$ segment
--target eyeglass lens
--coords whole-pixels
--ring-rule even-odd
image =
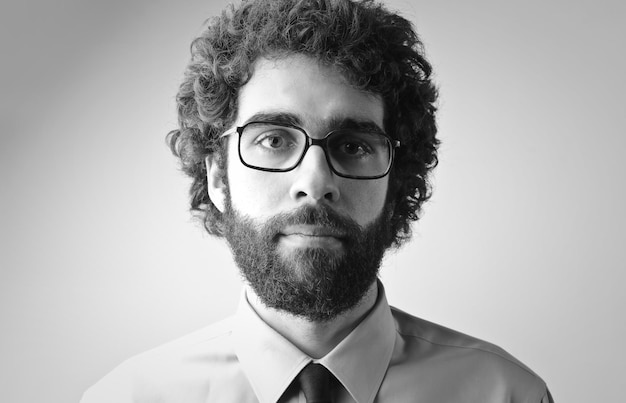
[[[248,123],[241,132],[239,147],[242,160],[248,165],[259,168],[282,171],[293,169],[300,161],[307,147],[307,136],[303,130],[297,128],[267,123]],[[388,138],[378,133],[349,130],[332,131],[326,139],[325,150],[333,169],[340,174],[361,177],[372,177],[385,174],[389,168],[391,157],[391,145]]]

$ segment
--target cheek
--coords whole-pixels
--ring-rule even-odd
[[[259,179],[255,173],[255,171],[248,168],[241,164],[237,149],[237,141],[232,141],[236,139],[232,135],[228,147],[227,175],[228,179],[228,187],[230,198],[230,202],[233,208],[240,213],[254,217],[258,216],[258,211],[262,210],[261,204],[265,197],[261,190],[264,184]]]
[[[280,203],[287,190],[278,178],[274,175],[255,170],[250,169],[238,163],[238,158],[235,164],[229,164],[228,177],[230,194],[232,206],[239,212],[254,218],[258,218],[271,215]]]
[[[343,198],[348,202],[349,215],[359,224],[363,226],[368,224],[375,220],[382,213],[386,200],[388,185],[387,177],[378,180],[366,181],[352,181],[345,186],[342,193]]]

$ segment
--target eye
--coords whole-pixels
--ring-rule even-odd
[[[259,142],[259,143],[264,146],[271,148],[280,148],[285,145],[286,141],[283,136],[275,135],[269,135],[265,137]]]
[[[367,137],[359,134],[337,133],[334,137],[332,142],[329,145],[336,157],[347,158],[365,158],[375,153],[375,149],[369,142]]]
[[[367,145],[363,143],[352,141],[354,142],[346,142],[340,145],[339,151],[347,155],[355,156],[369,154],[371,153],[371,148]]]
[[[257,146],[263,147],[269,150],[286,150],[295,147],[295,142],[292,135],[289,132],[281,130],[270,130],[262,133],[257,136],[254,143]]]

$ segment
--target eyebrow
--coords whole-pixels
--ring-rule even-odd
[[[326,122],[325,121],[323,126],[328,132],[336,130],[356,130],[377,133],[385,135],[385,131],[378,124],[371,120],[367,119],[360,120],[360,119],[348,117],[333,117]],[[244,122],[244,124],[251,122],[270,122],[301,127],[302,125],[302,120],[298,115],[288,112],[276,111],[278,112],[260,112],[253,115]]]
[[[381,134],[386,135],[385,131],[379,125],[373,121],[368,119],[363,120],[352,118],[346,117],[342,118],[340,117],[338,118],[333,118],[328,122],[327,129],[332,130],[353,130],[369,132]]]
[[[251,122],[270,122],[295,126],[301,126],[302,122],[300,118],[296,115],[292,113],[286,112],[260,112],[253,115],[244,122],[244,125]]]

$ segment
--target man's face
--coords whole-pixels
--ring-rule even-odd
[[[209,165],[209,186],[211,198],[224,214],[227,240],[244,275],[255,291],[267,305],[317,320],[330,318],[356,304],[375,279],[388,238],[387,211],[383,214],[388,186],[388,176],[378,179],[358,180],[339,177],[330,170],[323,149],[318,146],[311,146],[298,166],[291,171],[275,173],[256,170],[242,165],[238,153],[238,138],[235,134],[228,137],[227,190]],[[285,119],[300,126],[313,138],[322,138],[342,122],[350,120],[383,128],[384,109],[381,98],[355,89],[349,85],[337,71],[320,65],[312,58],[296,55],[276,60],[261,59],[257,62],[252,78],[239,92],[238,115],[234,126],[242,126],[250,121]],[[323,300],[332,301],[318,306]],[[302,301],[313,298],[319,301]]]

